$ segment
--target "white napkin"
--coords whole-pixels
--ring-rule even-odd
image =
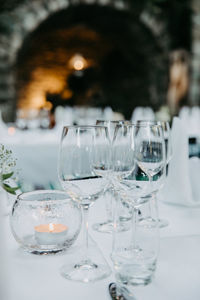
[[[200,108],[196,106],[195,106],[191,108],[190,124],[191,128],[190,126],[190,133],[189,131],[190,136],[198,136],[196,137],[200,136]]]
[[[187,132],[188,136],[193,137],[200,136],[200,108],[197,106],[195,106],[191,108],[184,106],[180,111],[179,115],[180,119],[184,121],[185,124],[187,124],[187,127],[185,128]]]
[[[155,120],[155,115],[152,109],[153,108],[147,107],[136,107],[133,112],[132,114],[131,121],[134,122],[138,120],[146,120],[150,121],[151,120]]]
[[[172,140],[173,156],[170,162],[168,175],[164,186],[162,191],[162,195],[163,201],[173,204],[176,204],[188,206],[193,206],[200,205],[200,186],[198,180],[200,177],[200,162],[198,158],[193,159],[189,159],[188,135],[184,125],[184,121],[176,117],[173,120],[171,136]]]
[[[73,108],[72,108],[68,106],[66,108],[65,106],[64,114],[63,118],[64,116],[63,122],[64,120],[64,125],[72,125],[74,120],[74,112]]]
[[[105,107],[104,111],[104,115],[103,119],[108,120],[113,120],[113,111],[111,107],[107,106],[108,107]]]
[[[62,123],[64,119],[65,109],[64,107],[60,106],[58,106],[55,110],[55,118],[56,124],[61,122]]]
[[[200,176],[200,159],[197,157],[191,157],[189,161],[189,171],[190,179],[192,187],[192,191],[193,199],[195,202],[195,203],[200,204],[200,186],[199,182]]]

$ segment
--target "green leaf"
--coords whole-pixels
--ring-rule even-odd
[[[16,195],[16,190],[20,189],[18,188],[20,187],[11,187],[7,184],[3,184],[3,188],[9,193],[15,195]]]
[[[9,177],[13,177],[11,176],[15,173],[14,172],[10,172],[12,173],[2,174],[2,179],[5,180],[11,178]]]

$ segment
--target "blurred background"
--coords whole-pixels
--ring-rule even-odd
[[[66,124],[95,124],[96,119],[107,119],[111,120],[128,119],[134,121],[138,119],[171,120],[173,116],[181,116],[188,125],[188,137],[195,147],[199,136],[200,120],[200,0],[33,0],[0,0],[0,141],[9,145],[15,152],[26,179],[30,177],[30,167],[33,173],[31,181],[40,186],[42,181],[45,185],[56,180],[56,154],[62,126]],[[40,163],[44,160],[51,162],[52,170],[46,169]],[[54,173],[54,178],[44,181],[44,176]],[[26,174],[24,170],[26,165],[29,167]],[[37,166],[35,175],[32,169]],[[38,173],[43,174],[39,180]]]
[[[1,0],[0,5],[0,106],[5,122],[14,122],[17,117],[26,118],[35,118],[40,112],[42,116],[48,111],[53,114],[58,106],[98,107],[103,109],[109,107],[114,111],[123,115],[126,119],[130,119],[135,106],[151,107],[155,113],[165,108],[166,113],[171,116],[177,114],[183,105],[199,105],[200,45],[200,5],[199,0],[74,0]]]

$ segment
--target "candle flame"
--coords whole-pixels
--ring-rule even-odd
[[[54,228],[54,224],[52,223],[50,223],[49,226],[49,231],[52,232],[53,232]]]
[[[9,127],[8,130],[8,134],[10,135],[14,135],[15,133],[15,128],[13,127]]]

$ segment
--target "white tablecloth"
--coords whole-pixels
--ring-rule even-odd
[[[58,184],[57,162],[58,154],[58,144],[54,143],[48,143],[46,144],[39,144],[41,145],[36,144],[30,145],[26,144],[22,145],[12,145],[10,148],[13,152],[17,160],[17,168],[19,169],[18,176],[22,185],[26,191],[32,190],[36,186],[44,188],[50,188],[51,184],[53,185]]]
[[[200,300],[200,207],[195,208],[191,208],[172,206],[160,203],[160,216],[168,219],[170,226],[160,230],[161,242],[157,268],[153,282],[148,286],[135,288],[135,295],[137,300]],[[60,255],[50,256],[39,256],[27,253],[21,249],[12,236],[9,228],[8,219],[4,218],[7,235],[7,257],[8,285],[10,296],[6,296],[5,300],[80,300],[84,299],[91,300],[109,300],[108,283],[115,281],[113,273],[110,277],[96,283],[86,284],[71,282],[63,278],[59,273],[59,269],[64,263],[67,257],[67,252]],[[111,266],[110,254],[111,250],[111,235],[99,233],[94,231],[90,228],[90,233],[100,247]],[[90,225],[102,219],[104,204],[104,199],[100,197],[91,209],[90,214]]]
[[[19,178],[21,186],[24,191],[30,191],[37,187],[47,188],[45,189],[51,188],[51,185],[55,187],[59,186],[57,170],[58,152],[59,146],[59,142],[61,137],[62,129],[55,131],[54,130],[44,131],[41,130],[20,132],[16,131],[15,135],[11,136],[6,136],[0,137],[0,142],[4,144],[6,148],[12,150],[13,154],[13,157],[17,159],[18,178]]]

